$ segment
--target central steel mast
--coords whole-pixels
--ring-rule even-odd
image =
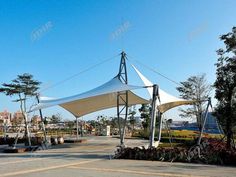
[[[121,92],[117,92],[117,115],[119,127],[120,141],[120,145],[124,146],[125,130],[128,113],[128,91],[123,91]],[[127,57],[125,52],[123,50],[121,53],[121,59],[120,63],[119,72],[117,76],[119,80],[123,83],[128,84],[127,70],[126,65],[126,61]],[[121,125],[121,116],[124,116],[124,120],[123,127]]]

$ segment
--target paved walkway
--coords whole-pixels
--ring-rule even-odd
[[[31,153],[6,154],[0,153],[0,177],[14,176],[21,177],[50,177],[54,176],[59,177],[74,177],[81,176],[86,177],[101,176],[105,176],[109,177],[114,176],[144,177],[149,176],[164,176],[177,177],[184,176],[182,177],[190,176],[194,177],[199,176],[208,176],[221,177],[229,176],[236,177],[236,168],[232,167],[213,166],[207,165],[179,163],[172,163],[152,161],[130,160],[118,160],[110,159],[113,153],[116,145],[119,143],[119,140],[114,138],[100,137],[89,137],[88,142],[79,144],[67,144],[55,146],[48,150]],[[128,145],[133,146],[141,145],[147,141],[141,140],[126,140]]]

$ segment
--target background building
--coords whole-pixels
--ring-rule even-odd
[[[7,126],[8,125],[11,123],[11,113],[6,110],[2,111],[4,112],[0,112],[0,125],[4,125],[4,122]]]

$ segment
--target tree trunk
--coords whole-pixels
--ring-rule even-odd
[[[230,149],[231,147],[231,140],[232,136],[231,123],[231,117],[228,117],[226,125],[227,137],[227,149]]]
[[[201,113],[198,113],[197,116],[197,125],[200,132],[202,128],[202,118]]]
[[[31,146],[31,143],[29,135],[29,129],[27,121],[27,118],[26,113],[27,115],[26,110],[26,108],[25,97],[23,102],[21,97],[20,95],[20,101],[21,99],[20,103],[20,107],[23,117],[25,124],[25,133],[24,133],[26,140],[25,144],[27,144],[26,141],[27,143],[27,139],[28,141],[28,145]]]
[[[232,124],[231,126],[232,122],[231,105],[228,105],[227,107],[228,117],[227,115],[226,126],[226,131],[227,135],[226,133],[227,139],[227,149],[230,149],[231,148],[232,134]],[[232,99],[231,98],[231,94],[232,96],[231,92],[228,97],[228,100]]]
[[[229,131],[227,134],[227,149],[230,149],[231,147],[231,139],[232,135]]]

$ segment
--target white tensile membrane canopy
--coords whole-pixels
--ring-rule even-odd
[[[31,109],[31,111],[35,111],[41,109],[47,108],[53,106],[58,105],[62,107],[71,113],[76,117],[80,117],[87,114],[101,110],[110,108],[118,106],[117,105],[117,92],[121,92],[128,91],[128,104],[129,106],[139,104],[143,104],[150,103],[148,102],[150,101],[140,97],[131,91],[132,90],[143,88],[143,86],[135,86],[126,84],[121,82],[118,77],[114,77],[114,78],[102,85],[89,91],[83,93],[68,97],[57,99],[52,99],[44,97],[40,97],[40,103]]]
[[[186,100],[178,98],[169,94],[164,91],[159,87],[158,91],[159,93],[159,101],[157,98],[157,104],[156,102],[157,108],[161,113],[163,113],[170,109],[178,106],[192,104],[196,102],[197,101],[191,100]],[[134,69],[137,73],[143,82],[145,86],[149,86],[154,84],[146,78],[135,66],[131,64]],[[150,96],[151,98],[153,93],[153,88],[151,87],[147,87],[148,92]]]
[[[135,66],[131,64],[134,69],[137,73],[143,82],[145,86],[139,86],[129,85],[121,82],[117,76],[112,79],[104,84],[89,91],[83,93],[68,97],[58,99],[45,97],[40,97],[40,103],[33,107],[30,112],[58,105],[62,107],[71,113],[76,117],[80,117],[90,113],[109,108],[117,107],[117,93],[120,92],[128,91],[128,106],[139,104],[146,104],[150,103],[150,99],[146,99],[139,96],[133,92],[133,90],[142,88],[146,87],[151,99],[152,97],[153,88],[149,86],[153,86],[153,83],[146,78]],[[156,104],[159,111],[163,113],[170,109],[178,106],[192,104],[196,101],[180,99],[169,94],[159,88],[159,99]]]

